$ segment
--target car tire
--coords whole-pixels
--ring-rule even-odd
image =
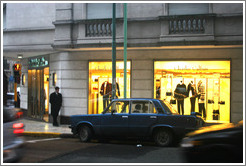
[[[166,129],[161,129],[157,130],[154,134],[154,139],[155,143],[159,146],[166,147],[171,145],[173,141],[173,136],[172,132]]]
[[[87,126],[84,126],[80,127],[79,133],[79,137],[81,142],[89,142],[92,136],[92,132],[90,128]]]

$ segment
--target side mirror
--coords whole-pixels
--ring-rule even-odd
[[[112,115],[117,112],[116,110],[112,110],[111,112],[111,116]]]

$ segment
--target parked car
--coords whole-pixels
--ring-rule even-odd
[[[194,114],[192,115],[179,115],[171,106],[168,102],[160,100],[154,99],[134,98],[136,99],[114,99],[110,104],[101,114],[85,115],[73,115],[70,119],[71,123],[70,127],[74,135],[78,135],[81,141],[84,142],[90,141],[92,137],[101,138],[120,138],[127,138],[150,139],[154,139],[157,145],[162,146],[169,146],[175,141],[173,140],[178,140],[184,136],[188,132],[199,128],[205,124],[202,118]]]
[[[24,141],[21,135],[24,131],[24,124],[19,121],[18,121],[22,116],[23,114],[21,110],[19,109],[7,107],[3,107],[3,161],[4,163],[13,162],[17,161],[21,157],[23,153]]]
[[[187,137],[184,138],[181,144],[185,158],[187,159],[187,162],[198,163],[243,163],[243,157],[243,121],[241,121],[237,124],[230,123],[226,124],[215,125],[204,127],[196,131],[187,134]]]

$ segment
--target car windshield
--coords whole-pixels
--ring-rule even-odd
[[[165,101],[160,100],[161,105],[162,105],[167,113],[168,114],[178,114],[178,113],[173,107],[170,103],[164,100]]]

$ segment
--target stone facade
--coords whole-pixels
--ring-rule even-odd
[[[208,4],[208,13],[204,14],[191,15],[172,16],[168,14],[169,4],[140,4],[128,3],[128,58],[131,62],[131,97],[144,97],[153,98],[154,94],[153,90],[154,84],[154,61],[187,60],[231,60],[230,117],[230,122],[237,122],[242,119],[243,109],[243,3],[220,4]],[[82,3],[50,3],[20,4],[10,3],[6,5],[6,24],[3,37],[3,46],[4,56],[10,58],[14,56],[19,52],[23,53],[25,59],[22,60],[22,73],[28,75],[28,62],[27,58],[49,54],[49,74],[57,73],[57,86],[60,86],[60,90],[63,95],[63,104],[60,115],[62,116],[61,121],[65,123],[67,118],[71,115],[88,113],[88,86],[89,61],[111,61],[112,56],[111,45],[112,41],[110,32],[105,32],[109,19],[105,19],[87,20],[87,5]],[[116,25],[117,33],[116,37],[117,47],[117,60],[123,60],[123,4],[121,4],[120,18],[117,18]],[[28,89],[27,85],[21,85],[21,108],[28,109]],[[192,30],[192,23],[188,27],[189,19],[196,19],[197,25],[193,30],[197,33],[188,33],[189,29]],[[53,92],[52,78],[50,77],[49,93]],[[175,23],[175,33],[171,28]],[[204,23],[198,23],[204,20]]]

